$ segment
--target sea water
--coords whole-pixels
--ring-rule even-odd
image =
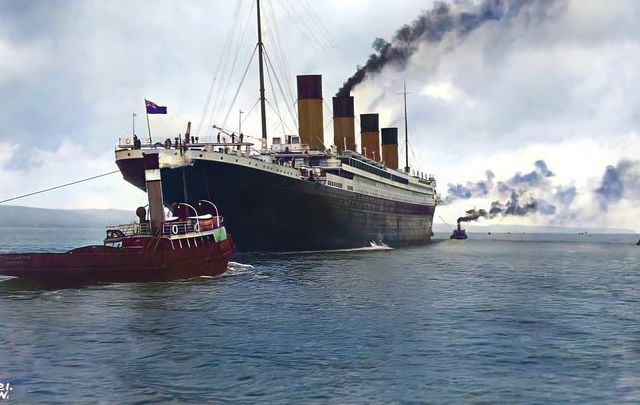
[[[215,402],[275,403],[490,402],[640,402],[640,250],[633,235],[471,235],[468,241],[445,240],[416,248],[376,251],[298,254],[237,254],[228,272],[222,276],[166,283],[105,285],[63,290],[42,290],[9,280],[0,283],[0,384],[10,384],[10,400],[17,403],[156,402],[194,403]],[[44,230],[0,229],[0,251],[60,251],[84,244],[101,242],[102,230]]]

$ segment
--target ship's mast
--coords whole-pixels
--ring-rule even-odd
[[[257,47],[258,45],[259,65],[260,99],[261,111],[261,128],[262,132],[261,147],[261,153],[267,153],[267,131],[266,116],[264,74],[263,47],[261,27],[260,0],[256,0],[257,6],[257,26],[258,40]]]
[[[406,81],[403,86],[404,106],[405,133],[405,173],[409,174],[410,172],[410,168],[408,162],[408,128],[407,105],[407,100]]]

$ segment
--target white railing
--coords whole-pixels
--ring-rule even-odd
[[[138,224],[140,223],[132,223],[130,224],[126,224],[110,226],[106,228],[107,235],[107,239],[117,239],[134,236],[141,235],[151,235],[151,229],[150,224],[146,223]]]

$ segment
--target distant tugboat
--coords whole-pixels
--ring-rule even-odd
[[[461,240],[466,240],[468,237],[465,230],[461,228],[460,221],[459,219],[457,223],[457,228],[455,229],[450,237],[450,239]]]
[[[201,215],[192,207],[186,204],[175,205],[172,214],[177,216],[165,219],[158,154],[148,153],[144,156],[146,187],[148,195],[150,220],[146,220],[146,210],[141,206],[136,212],[140,219],[140,223],[109,227],[103,245],[85,246],[63,253],[29,253],[0,255],[0,275],[10,276],[34,280],[44,286],[55,285],[82,285],[109,282],[139,282],[166,281],[204,276],[214,276],[222,273],[226,270],[229,258],[235,249],[233,241],[227,233],[215,205],[208,201],[201,201],[200,206],[214,212]],[[188,216],[187,207],[195,210],[195,216]]]
[[[487,217],[487,212],[482,209],[478,210],[474,208],[466,211],[466,216],[460,217],[457,220],[457,229],[455,229],[449,239],[464,240],[468,238],[465,230],[461,228],[461,222],[470,222],[475,221],[483,217]],[[491,234],[489,231],[489,235]]]

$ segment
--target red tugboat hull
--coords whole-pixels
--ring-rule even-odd
[[[151,252],[146,249],[127,249],[104,246],[88,246],[75,249],[65,253],[28,253],[0,255],[0,275],[10,276],[33,280],[44,286],[61,285],[82,285],[104,283],[139,282],[158,282],[192,278],[202,276],[215,276],[226,272],[229,259],[234,250],[233,242],[230,238],[220,242],[186,249],[166,250]]]
[[[149,220],[144,206],[135,210],[140,223],[126,224],[107,228],[103,246],[92,245],[79,248],[63,253],[25,253],[0,255],[0,275],[10,276],[33,280],[45,287],[56,287],[77,286],[100,283],[133,282],[157,282],[191,278],[201,276],[216,276],[226,271],[229,257],[235,250],[234,242],[227,233],[215,204],[204,199],[198,203],[206,209],[212,208],[215,216],[210,213],[201,216],[195,207],[185,203],[173,207],[171,218],[166,218],[162,194],[161,172],[158,153],[149,153],[144,156],[146,185],[149,203]],[[188,216],[186,209],[194,210],[195,216]]]

